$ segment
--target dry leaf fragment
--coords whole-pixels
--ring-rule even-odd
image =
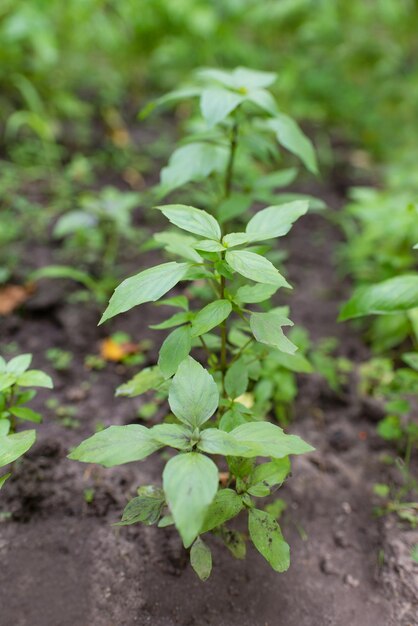
[[[4,287],[0,288],[0,314],[5,316],[10,314],[27,300],[31,296],[35,289],[34,284],[28,284],[26,285],[7,285]]]

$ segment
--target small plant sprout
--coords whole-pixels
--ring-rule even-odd
[[[163,470],[162,487],[153,485],[140,486],[136,497],[127,504],[120,525],[137,523],[156,524],[161,527],[174,524],[190,553],[191,565],[203,581],[210,575],[212,558],[205,534],[216,534],[237,559],[245,556],[247,536],[226,525],[243,510],[247,512],[249,538],[275,571],[284,572],[289,566],[289,547],[274,516],[263,509],[260,501],[283,483],[290,471],[289,456],[310,452],[313,448],[297,436],[286,434],[280,427],[260,418],[248,401],[248,389],[260,377],[261,363],[268,353],[281,354],[283,367],[296,371],[303,368],[296,354],[297,347],[282,330],[293,325],[285,307],[272,307],[269,300],[280,288],[291,288],[285,277],[266,256],[269,242],[287,234],[296,220],[307,213],[309,201],[299,199],[270,205],[249,217],[244,229],[236,230],[226,227],[238,213],[224,213],[219,202],[212,213],[186,204],[168,204],[156,208],[177,229],[155,234],[156,241],[164,244],[168,253],[178,258],[145,270],[123,281],[116,289],[101,319],[100,324],[143,303],[154,302],[177,311],[152,329],[169,331],[159,350],[158,363],[141,371],[130,381],[119,388],[118,395],[137,396],[153,389],[158,401],[167,396],[171,413],[165,422],[149,428],[142,425],[112,426],[95,434],[72,451],[70,458],[109,467],[140,460],[165,447],[175,450]],[[223,181],[221,196],[225,201],[234,194],[236,156],[241,135],[238,128],[254,129],[253,142],[258,140],[256,119],[276,132],[289,149],[296,153],[314,169],[312,146],[293,121],[284,121],[266,87],[276,78],[272,74],[241,69],[234,72],[205,73],[205,81],[217,84],[199,88],[203,116],[209,126],[205,141],[214,130],[222,134],[222,149],[212,154],[214,161],[205,176],[216,170]],[[190,283],[190,289],[163,299],[177,284]],[[244,159],[250,133],[240,155]]]
[[[51,378],[40,370],[29,369],[33,355],[23,354],[12,358],[8,363],[0,356],[0,469],[14,462],[28,451],[36,441],[36,431],[33,429],[16,432],[17,422],[22,421],[38,423],[42,420],[41,415],[25,405],[35,397],[36,391],[31,387],[42,387],[51,389],[53,385]],[[0,489],[9,476],[10,472],[0,477]]]

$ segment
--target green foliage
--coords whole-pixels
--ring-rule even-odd
[[[30,387],[41,387],[51,389],[53,385],[51,378],[40,370],[29,369],[33,356],[29,354],[22,354],[11,359],[7,362],[0,356],[0,468],[12,463],[25,454],[32,446],[36,439],[36,431],[32,429],[16,432],[17,420],[25,421],[38,424],[42,419],[41,415],[25,405],[36,396],[36,390],[26,389]],[[0,486],[2,488],[10,473],[0,478]]]
[[[147,428],[141,425],[112,426],[93,435],[71,452],[70,458],[84,462],[99,463],[107,467],[144,459],[165,446],[174,450],[163,470],[162,488],[146,485],[126,507],[121,524],[141,523],[163,526],[174,523],[190,553],[192,566],[203,581],[209,576],[211,569],[210,550],[200,535],[213,531],[238,559],[245,555],[245,538],[225,525],[243,510],[248,513],[250,537],[256,547],[276,571],[285,571],[289,565],[289,550],[275,518],[256,508],[253,499],[266,496],[283,483],[290,471],[289,456],[307,453],[313,448],[297,436],[287,434],[277,425],[259,420],[259,416],[241,401],[261,364],[263,351],[276,354],[291,371],[309,371],[310,366],[302,356],[294,354],[298,348],[285,335],[282,328],[293,324],[281,309],[269,309],[269,298],[281,288],[290,286],[275,266],[263,255],[268,248],[257,243],[285,236],[297,219],[306,213],[309,202],[297,200],[272,205],[251,216],[243,232],[230,232],[225,221],[204,210],[185,204],[171,204],[156,207],[179,232],[171,230],[155,234],[156,241],[163,244],[169,254],[181,259],[146,269],[122,282],[115,291],[100,323],[148,301],[180,310],[152,328],[169,331],[159,350],[158,365],[143,370],[118,390],[118,395],[136,396],[152,390],[163,397],[168,391],[168,404],[172,412],[163,423]],[[238,112],[243,123],[275,118],[278,110],[270,93],[265,90],[275,79],[274,74],[239,68],[233,72],[210,70],[200,71],[193,95],[199,95],[202,113],[211,133],[223,133],[227,159],[217,156],[217,164],[205,172],[222,172],[221,196],[223,200],[234,197],[235,155],[240,143],[239,132],[230,133],[231,123],[236,130]],[[286,142],[306,160],[307,142],[293,128]],[[229,469],[227,485],[220,485],[217,460],[222,455]],[[193,296],[197,281],[206,287],[203,305],[196,307]],[[161,300],[173,288],[185,282],[191,286],[185,293]],[[207,369],[190,355],[197,347],[207,355]],[[182,92],[162,99],[159,104],[185,96]],[[253,307],[258,303],[264,303],[262,312]],[[254,140],[259,136],[254,125]]]

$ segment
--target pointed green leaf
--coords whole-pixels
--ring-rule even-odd
[[[226,261],[231,268],[240,274],[256,282],[275,285],[279,287],[283,286],[291,288],[286,280],[273,265],[270,261],[256,253],[240,250],[235,251],[226,251]]]
[[[248,384],[248,369],[243,359],[238,359],[229,367],[225,377],[225,389],[229,398],[234,399],[242,395],[247,390]]]
[[[418,274],[410,274],[389,279],[374,285],[359,288],[341,310],[339,320],[343,321],[349,319],[372,314],[389,314],[397,312],[404,311],[418,307]]]
[[[223,237],[222,241],[226,248],[230,248],[235,247],[249,243],[251,241],[251,237],[246,233],[240,232],[235,233],[229,233]]]
[[[0,490],[4,485],[5,483],[11,475],[11,473],[8,473],[0,477]]]
[[[190,326],[181,326],[169,334],[161,346],[159,354],[158,365],[163,375],[167,378],[171,377],[176,371],[181,362],[187,357],[190,352],[192,344],[191,339],[191,331]]]
[[[154,234],[154,239],[157,243],[162,245],[168,253],[182,258],[193,263],[202,263],[203,259],[195,249],[196,238],[185,234],[172,231],[165,231]]]
[[[231,71],[214,68],[206,68],[198,70],[197,76],[206,81],[214,81],[232,89],[236,89],[249,90],[268,87],[277,80],[277,74],[269,72],[254,70],[243,67],[238,67]]]
[[[218,326],[228,317],[232,310],[232,306],[229,300],[218,300],[207,305],[198,312],[192,323],[192,337],[196,337],[204,334],[208,332],[212,329]]]
[[[32,359],[32,354],[23,354],[15,357],[10,360],[7,364],[6,371],[11,374],[18,376],[24,373],[29,367],[31,363]]]
[[[253,89],[247,95],[245,99],[255,104],[262,109],[271,115],[275,116],[278,112],[277,105],[275,100],[271,93],[263,89]]]
[[[106,467],[111,467],[134,461],[142,460],[161,447],[161,445],[153,439],[150,430],[143,426],[134,424],[125,426],[111,426],[95,434],[84,441],[68,455],[70,459],[88,463],[95,463],[100,464]]]
[[[243,444],[249,449],[249,452],[240,455],[244,457],[253,457],[260,456],[276,458],[282,458],[291,454],[302,454],[315,450],[311,446],[304,441],[299,436],[285,434],[281,428],[268,422],[248,422],[237,427],[229,433],[235,440]]]
[[[266,300],[276,293],[278,288],[276,285],[272,285],[259,283],[255,285],[246,285],[238,289],[236,294],[236,298],[239,302],[246,303],[257,303],[262,302]]]
[[[137,497],[133,498],[126,506],[123,513],[121,521],[114,526],[120,526],[131,525],[137,523],[143,523],[148,526],[154,524],[159,520],[163,508],[165,504],[165,500],[163,491],[152,486],[145,488],[141,488],[142,493]]]
[[[205,179],[214,172],[221,172],[225,171],[228,154],[226,147],[205,142],[195,142],[179,147],[170,157],[168,165],[161,170],[161,186],[165,196],[170,191],[182,186],[187,183]]]
[[[225,250],[225,247],[220,243],[216,241],[212,240],[201,240],[194,245],[195,249],[206,252],[221,252]]]
[[[259,464],[261,465],[256,466],[250,477],[250,487],[248,491],[251,495],[258,496],[263,496],[268,495],[271,487],[282,484],[291,470],[291,465],[288,456],[280,459],[276,459],[270,462]],[[267,493],[259,493],[259,487],[263,487],[267,488]]]
[[[36,423],[40,423],[42,420],[42,416],[38,413],[29,408],[25,407],[10,407],[10,413],[20,419]]]
[[[233,438],[230,434],[222,430],[218,430],[217,428],[207,428],[201,432],[200,440],[197,446],[200,450],[212,454],[218,454],[226,456],[244,456],[249,453],[251,453],[249,448]]]
[[[160,424],[151,428],[150,432],[154,439],[159,443],[180,450],[185,450],[191,447],[190,441],[192,432],[190,429],[184,426],[176,424]]]
[[[0,437],[0,468],[16,460],[31,448],[36,439],[36,430],[28,430],[14,434]]]
[[[221,237],[221,232],[220,227],[215,218],[205,211],[189,206],[177,204],[179,205],[168,205],[155,207],[163,213],[171,223],[182,229],[209,239],[213,239],[219,241]]]
[[[206,581],[209,577],[212,569],[212,556],[209,548],[200,537],[197,537],[191,548],[190,555],[190,562],[192,567],[198,576],[202,581]]]
[[[156,324],[150,325],[149,328],[157,330],[162,330],[172,328],[184,324],[188,322],[190,318],[190,312],[180,312],[175,314],[163,322]]]
[[[24,387],[28,386],[33,387],[39,387],[51,389],[53,388],[53,382],[50,376],[39,370],[27,370],[17,378],[17,384]]]
[[[194,452],[180,454],[169,460],[165,467],[163,474],[163,485],[166,498],[177,528],[183,540],[185,547],[190,546],[198,534],[203,523],[209,506],[212,502],[216,494],[218,486],[218,471],[216,466],[207,456]]]
[[[189,267],[188,263],[169,262],[146,270],[123,281],[116,289],[100,321],[100,324],[114,316],[127,311],[136,306],[143,303],[156,301],[176,285],[180,281],[184,278]]]
[[[189,307],[189,303],[187,297],[183,295],[180,295],[158,301],[155,306],[168,306],[176,308],[180,308],[184,310],[184,311],[188,311]]]
[[[165,379],[160,370],[156,365],[155,367],[145,368],[137,374],[128,382],[119,386],[116,391],[116,396],[124,396],[133,397],[138,396],[150,390],[157,390],[165,383]]]
[[[0,392],[5,390],[9,388],[16,383],[16,377],[14,374],[6,373],[0,373]]]
[[[283,572],[287,570],[290,564],[290,548],[283,538],[280,527],[275,519],[270,515],[264,511],[252,508],[249,512],[249,534],[254,545],[259,552],[269,563],[274,570],[278,572]]]
[[[219,392],[216,384],[212,376],[198,363],[192,358],[188,356],[180,365],[170,387],[169,398],[169,404],[172,411],[180,421],[189,424],[194,428],[200,426],[210,418],[215,412],[218,406],[219,400]]]
[[[291,354],[296,352],[297,348],[284,334],[282,330],[282,326],[294,325],[291,321],[283,316],[279,312],[271,311],[267,313],[252,313],[250,317],[250,324],[252,332],[257,341],[279,349],[284,352]]]
[[[268,125],[276,134],[278,142],[302,161],[308,170],[315,174],[318,173],[318,169],[315,152],[313,145],[309,138],[304,134],[298,125],[293,119],[282,113],[278,113],[275,119],[269,120]]]
[[[246,228],[246,232],[250,237],[250,241],[259,241],[286,235],[290,230],[294,222],[300,217],[306,214],[309,204],[307,201],[297,201],[279,205],[271,206],[258,212],[249,222]]]
[[[226,89],[219,87],[211,87],[203,90],[200,102],[200,107],[202,115],[210,127],[212,127],[221,122],[245,100],[244,96],[238,93],[232,92]]]
[[[199,532],[202,534],[222,525],[229,520],[237,516],[242,509],[243,508],[242,499],[234,490],[228,488],[218,490],[214,499],[210,505],[207,512],[202,526]]]

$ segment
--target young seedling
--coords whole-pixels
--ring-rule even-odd
[[[137,396],[153,389],[158,395],[167,394],[172,415],[168,416],[169,422],[148,428],[142,425],[112,426],[82,442],[69,457],[84,462],[99,463],[107,467],[140,460],[166,446],[177,450],[164,469],[161,486],[142,486],[124,511],[121,525],[139,522],[164,526],[174,523],[190,553],[192,566],[203,580],[211,571],[211,553],[201,536],[209,532],[216,534],[239,559],[245,556],[245,537],[225,524],[246,508],[250,540],[276,571],[285,571],[289,565],[289,550],[276,519],[253,500],[266,496],[283,483],[290,470],[289,455],[309,452],[313,448],[298,437],[285,434],[280,427],[259,419],[245,400],[250,380],[257,380],[266,350],[283,355],[297,369],[297,347],[284,335],[283,328],[293,325],[283,308],[269,307],[270,298],[281,288],[291,286],[265,254],[268,250],[265,243],[287,234],[296,220],[308,211],[306,199],[268,206],[251,217],[243,230],[236,231],[226,228],[232,217],[221,202],[217,204],[216,218],[208,212],[182,203],[156,207],[172,225],[185,232],[170,231],[154,236],[158,242],[163,242],[169,253],[181,258],[145,270],[125,280],[116,289],[102,318],[101,323],[140,304],[154,301],[178,311],[153,329],[170,331],[159,351],[158,365],[143,370],[117,391],[119,395]],[[265,88],[275,79],[273,74],[241,70],[207,75],[208,80],[223,83],[206,91],[206,87],[199,88],[204,117],[212,129],[216,126],[229,143],[211,155],[213,171],[222,172],[223,187],[220,193],[224,201],[232,196],[240,123],[270,120],[269,129],[284,123],[271,95]],[[187,281],[202,288],[203,304],[192,307],[193,289],[160,300],[178,284]],[[289,122],[286,127],[295,142],[287,141],[297,150],[298,140],[302,151],[312,147],[295,124]],[[207,370],[189,354],[197,349],[201,361],[206,357]]]
[[[27,452],[32,446],[36,439],[36,433],[34,429],[16,432],[16,427],[19,420],[38,423],[42,421],[42,416],[25,405],[36,395],[36,391],[29,388],[34,387],[42,387],[51,389],[53,385],[51,378],[40,370],[29,369],[33,355],[23,354],[12,358],[8,363],[0,356],[0,468],[4,467],[15,461]],[[9,476],[10,472],[0,477],[0,489]]]
[[[131,218],[133,209],[138,206],[140,195],[134,192],[122,192],[112,187],[106,187],[99,195],[85,194],[80,198],[80,208],[66,213],[60,217],[54,227],[53,234],[54,238],[64,240],[73,255],[81,255],[85,265],[89,264],[93,269],[87,270],[69,265],[54,265],[46,266],[34,272],[30,275],[31,280],[39,280],[43,278],[69,279],[81,284],[93,295],[98,302],[105,302],[116,285],[120,275],[115,268],[122,243],[126,243],[138,237],[138,232],[133,226]],[[100,267],[100,272],[94,271],[94,266]]]

